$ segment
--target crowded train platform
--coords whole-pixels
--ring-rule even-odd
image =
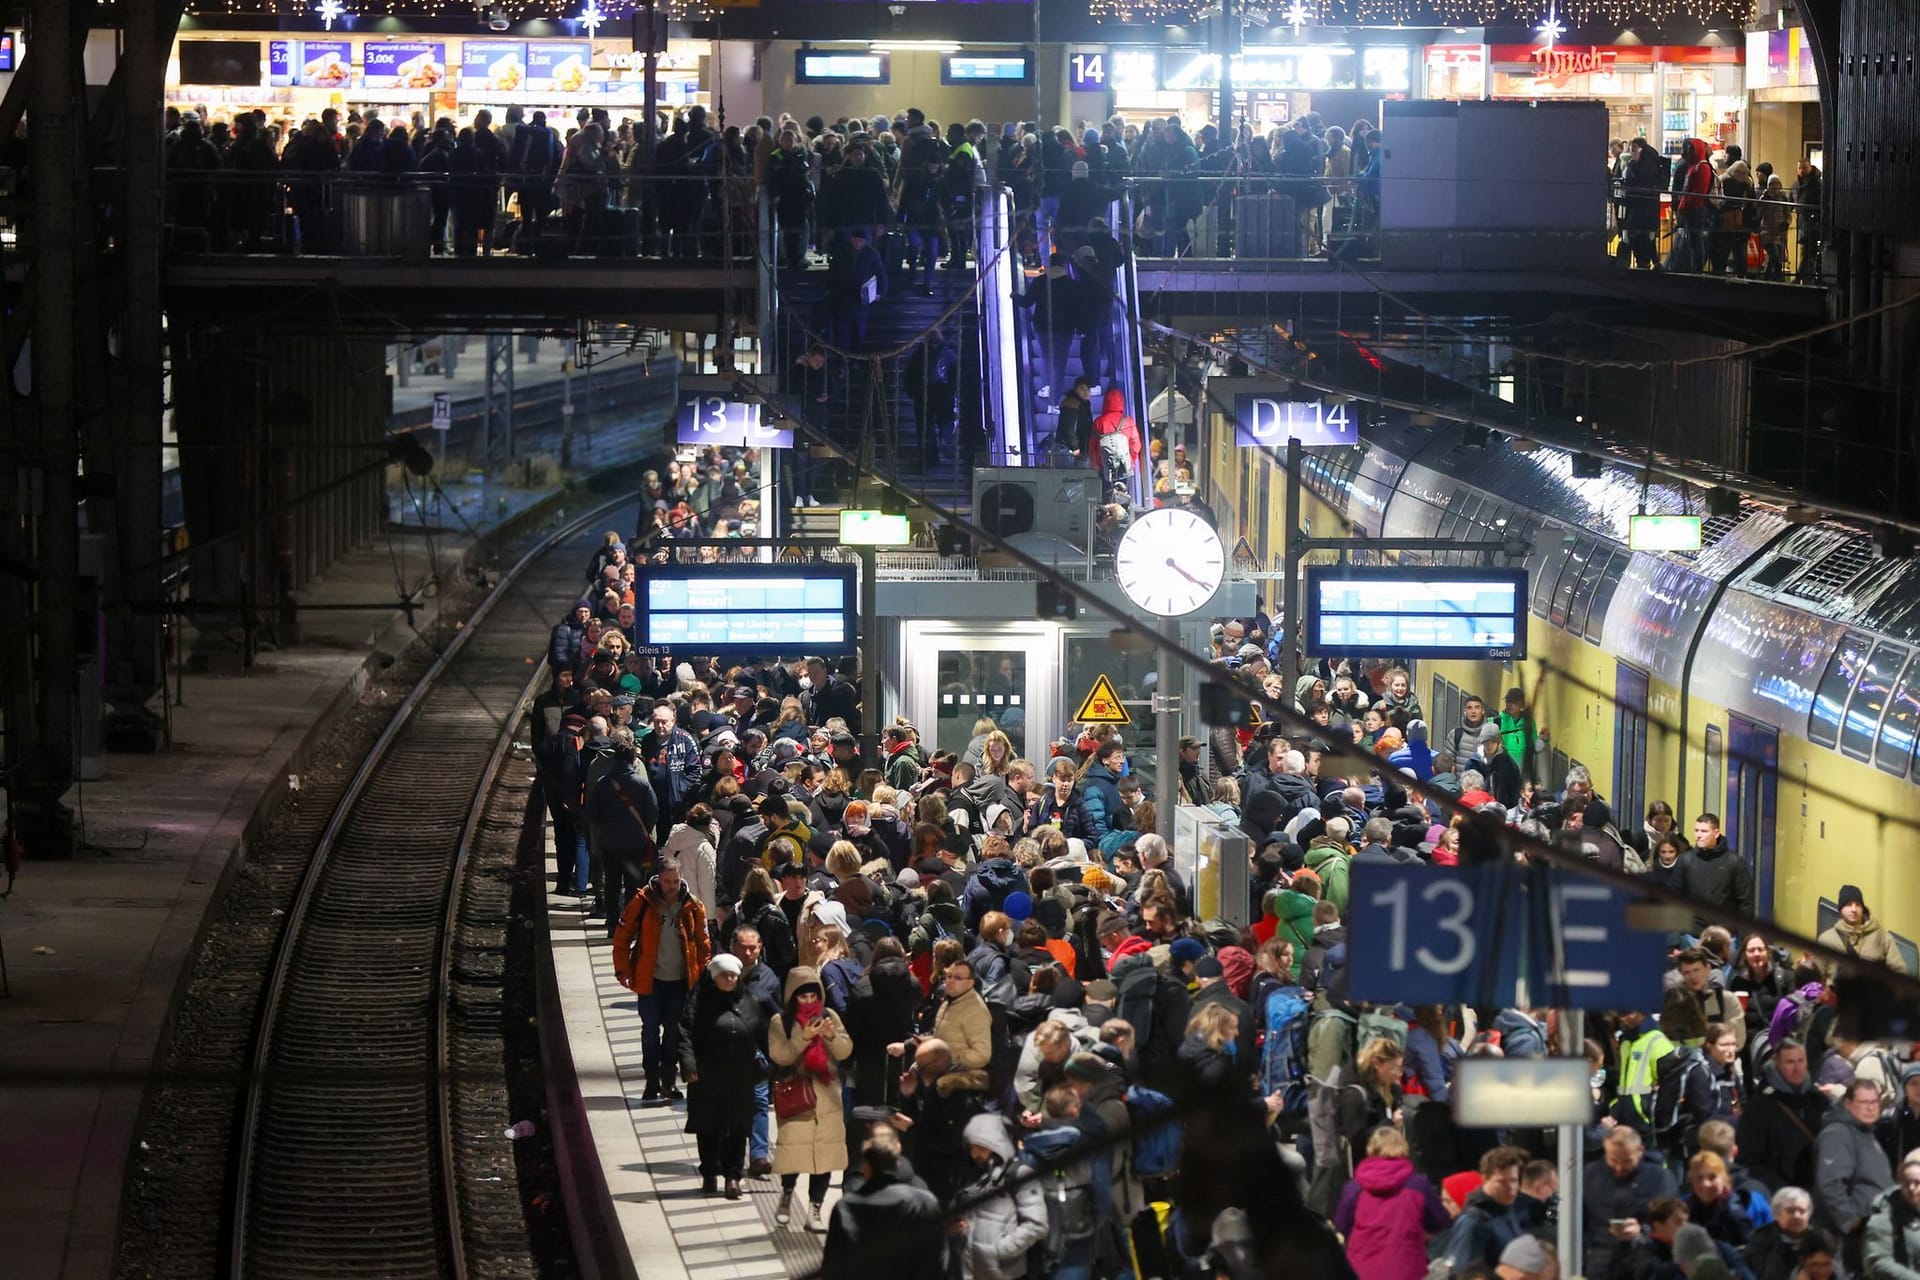
[[[1424,0],[969,0],[386,4],[242,0],[146,13],[28,0],[0,12],[0,288],[18,428],[0,448],[0,1044],[0,1161],[22,1185],[0,1208],[6,1279],[325,1275],[992,1280],[1920,1280],[1920,804],[1920,544],[1900,162],[1920,129],[1897,90],[1915,32],[1863,0],[1429,4]]]

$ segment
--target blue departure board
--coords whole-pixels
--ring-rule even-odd
[[[1310,657],[1358,652],[1409,658],[1523,659],[1526,655],[1527,574],[1524,569],[1320,566],[1307,570],[1306,647]]]
[[[855,568],[835,565],[677,564],[643,567],[641,608],[636,612],[640,646],[693,655],[766,656],[839,655],[851,653],[858,647]]]

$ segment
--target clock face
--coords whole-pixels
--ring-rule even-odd
[[[1215,595],[1224,577],[1226,552],[1217,531],[1195,512],[1174,507],[1151,510],[1137,518],[1124,535],[1116,553],[1116,572],[1122,587],[1131,602],[1157,616],[1172,617],[1193,613]]]

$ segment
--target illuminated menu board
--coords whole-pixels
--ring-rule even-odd
[[[362,50],[362,84],[368,89],[398,89],[433,90],[445,87],[447,76],[444,43],[366,42]]]

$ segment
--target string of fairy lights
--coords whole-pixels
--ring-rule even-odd
[[[1742,29],[1753,15],[1753,0],[1545,0],[1357,0],[1288,0],[1270,5],[1254,0],[1241,0],[1241,8],[1261,8],[1277,23],[1292,27],[1297,37],[1314,27],[1524,26],[1537,31],[1552,44],[1573,28],[1591,26],[1663,26],[1671,23],[1728,24]],[[1220,0],[1089,0],[1090,13],[1097,21],[1165,26],[1191,26],[1218,10]]]
[[[218,12],[226,15],[317,20],[329,32],[345,19],[423,17],[448,19],[470,14],[480,21],[502,17],[512,22],[539,20],[567,22],[591,36],[602,27],[625,21],[645,9],[645,0],[215,0],[211,3],[189,3],[188,11],[202,18]],[[713,18],[714,0],[658,0],[656,11],[661,18],[674,21],[701,21]]]
[[[1301,36],[1314,27],[1449,26],[1527,26],[1554,42],[1572,28],[1594,25],[1663,25],[1679,22],[1744,26],[1752,16],[1755,0],[1545,0],[1377,0],[1241,0],[1243,8],[1260,8]],[[222,9],[229,14],[319,18],[329,30],[344,17],[453,17],[466,13],[515,21],[538,19],[570,21],[586,30],[626,19],[645,6],[643,0],[320,0],[217,0],[207,4],[189,4],[190,11],[203,14]],[[1219,8],[1219,0],[1089,0],[1089,12],[1096,21],[1164,26],[1191,26]],[[660,0],[656,11],[673,20],[697,20],[711,16],[716,0]]]

